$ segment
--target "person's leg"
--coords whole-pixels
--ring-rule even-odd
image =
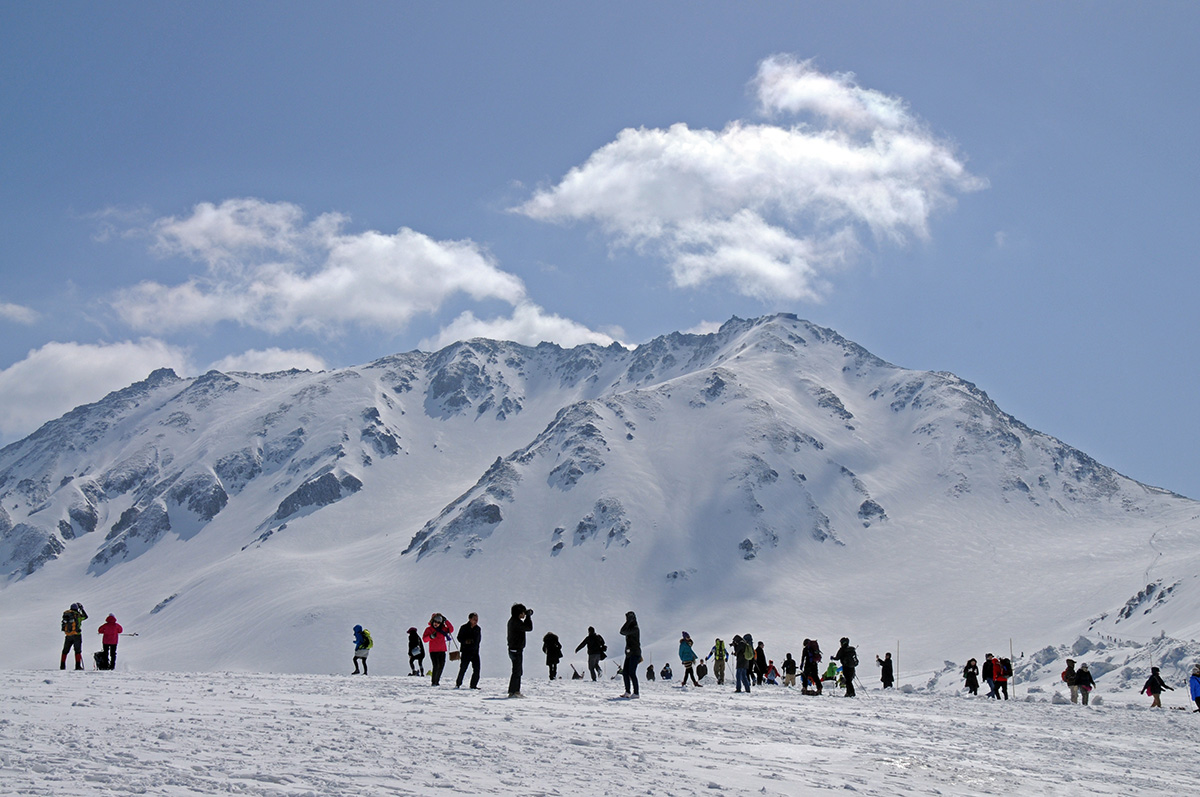
[[[352,657],[352,662],[354,666],[354,671],[350,674],[359,674],[358,661],[359,663],[359,657],[356,655]]]
[[[852,668],[845,668],[843,672],[846,686],[846,690],[845,697],[851,697],[856,696],[854,685],[855,670]]]
[[[523,651],[509,651],[512,670],[509,687],[509,695],[519,694],[520,690],[522,673],[522,663]]]
[[[440,677],[443,671],[446,659],[446,653],[443,651],[439,652],[430,652],[431,662],[432,685],[437,686],[440,682]]]
[[[82,635],[76,635],[71,637],[75,653],[74,652],[75,662],[75,669],[80,670],[84,669],[82,655]]]
[[[1089,704],[1089,700],[1090,690],[1086,689],[1082,689],[1082,705],[1086,706]]]
[[[1161,693],[1153,693],[1153,698],[1151,707],[1161,707]]]
[[[477,689],[480,677],[480,660],[478,652],[471,655],[472,671],[472,675],[470,683],[470,689]]]
[[[1079,687],[1073,684],[1069,684],[1069,688],[1071,700],[1072,703],[1078,703],[1078,697]]]
[[[113,670],[115,669],[117,651],[117,647],[116,643],[111,645],[104,645],[103,648],[106,654],[108,669]]]

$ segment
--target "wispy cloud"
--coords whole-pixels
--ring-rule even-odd
[[[231,355],[211,364],[208,368],[224,372],[237,371],[255,373],[270,373],[294,369],[314,371],[320,371],[326,369],[326,363],[319,355],[303,350],[288,350],[273,347],[263,350],[249,350],[240,354]]]
[[[28,307],[16,304],[0,301],[0,319],[22,324],[33,324],[40,318],[40,314],[36,311]]]
[[[593,343],[601,345],[608,345],[614,342],[613,338],[605,334],[591,330],[585,326],[560,316],[548,313],[542,308],[530,302],[525,302],[515,307],[511,316],[491,319],[479,319],[470,311],[464,312],[452,322],[440,330],[438,334],[421,342],[420,348],[426,350],[436,350],[457,341],[479,337],[512,341],[532,346],[542,342],[553,342],[565,347]]]
[[[556,222],[583,220],[599,224],[618,246],[630,246],[663,256],[679,286],[694,286],[726,279],[741,293],[763,299],[819,299],[831,289],[827,276],[859,256],[869,240],[899,243],[927,237],[932,214],[953,204],[955,193],[983,188],[985,182],[970,174],[951,144],[935,138],[901,99],[859,87],[851,74],[822,74],[810,62],[777,55],[762,62],[752,83],[766,123],[733,122],[720,131],[694,130],[681,123],[665,129],[627,128],[552,186],[539,190],[515,211],[532,218]],[[781,117],[791,117],[790,126],[773,123]]]
[[[478,301],[497,299],[516,306],[526,299],[522,280],[500,269],[485,249],[471,241],[438,241],[405,227],[390,235],[374,231],[345,233],[346,216],[325,213],[308,222],[302,209],[289,203],[271,203],[255,199],[233,199],[218,204],[200,203],[189,216],[159,219],[152,227],[156,250],[165,255],[180,255],[204,264],[205,272],[173,286],[151,281],[120,291],[112,302],[120,317],[136,329],[158,333],[227,321],[276,333],[298,330],[336,332],[354,324],[385,329],[402,328],[417,315],[435,313],[451,297],[466,296]]]
[[[182,374],[190,368],[187,351],[149,338],[136,341],[90,344],[52,342],[32,351],[23,359],[0,371],[0,434],[14,438],[30,433],[43,423],[59,416],[80,405],[98,400],[108,393],[143,379],[156,368],[169,367]]]

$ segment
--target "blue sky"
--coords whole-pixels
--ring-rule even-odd
[[[478,334],[522,340],[641,342],[672,330],[705,330],[731,317],[788,311],[833,328],[898,366],[954,372],[984,388],[1005,410],[1139,480],[1200,498],[1197,222],[1200,6],[1194,3],[481,3],[33,3],[0,1],[0,443],[19,439],[43,422],[165,365],[180,371],[337,367]]]

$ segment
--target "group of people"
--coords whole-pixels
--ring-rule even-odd
[[[1008,700],[1008,681],[1013,675],[1012,661],[1008,658],[997,658],[991,653],[986,653],[982,671],[975,658],[969,659],[962,672],[968,694],[978,695],[981,677],[988,688],[987,698]],[[1076,693],[1072,691],[1072,701],[1076,699]],[[1073,668],[1073,662],[1068,661]],[[1088,701],[1085,696],[1084,703]]]
[[[62,613],[61,629],[64,634],[64,641],[60,661],[60,669],[66,670],[68,654],[73,650],[75,670],[83,670],[82,640],[83,623],[89,618],[81,602],[75,602]],[[94,659],[97,669],[114,669],[116,665],[117,644],[124,629],[117,622],[114,615],[108,614],[105,623],[98,628],[98,632],[101,636],[102,650],[94,654]]]

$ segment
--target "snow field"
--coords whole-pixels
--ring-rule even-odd
[[[479,691],[453,689],[453,666],[439,689],[418,677],[212,673],[5,671],[0,706],[0,794],[73,795],[118,794],[367,795],[523,794],[542,795],[818,794],[830,790],[876,795],[916,794],[1175,795],[1200,793],[1200,768],[1194,753],[1200,741],[1200,715],[1114,700],[1090,707],[1031,702],[865,690],[853,701],[833,694],[812,698],[782,687],[758,687],[749,695],[735,694],[730,686],[683,689],[671,683],[643,683],[641,700],[622,700],[620,681],[546,681],[536,656],[526,656],[525,700],[505,699],[506,677],[484,678]],[[1186,694],[1166,694],[1167,705],[1184,706]]]

